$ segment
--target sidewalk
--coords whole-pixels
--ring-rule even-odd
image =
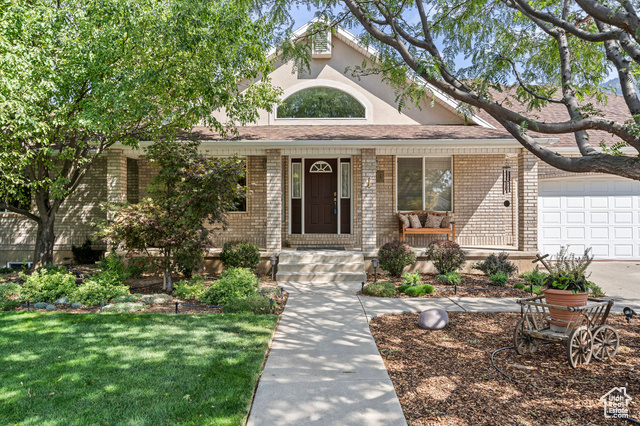
[[[278,327],[255,397],[248,421],[249,426],[268,425],[304,425],[308,424],[327,425],[407,425],[393,386],[369,329],[368,322],[356,293],[360,286],[359,282],[323,284],[280,283],[289,293],[289,298]]]

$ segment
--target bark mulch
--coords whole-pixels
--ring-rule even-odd
[[[461,275],[461,282],[457,287],[457,293],[455,287],[436,279],[436,274],[429,273],[421,274],[422,278],[421,284],[429,284],[435,287],[435,292],[421,297],[426,298],[468,297],[512,297],[519,298],[530,297],[529,293],[519,289],[513,288],[514,283],[521,283],[528,285],[525,281],[517,277],[512,277],[504,287],[494,286],[488,278],[482,275],[464,274]],[[378,274],[378,281],[388,281],[393,283],[398,287],[403,284],[402,279],[400,278],[382,276]],[[398,292],[394,297],[399,298],[414,298]],[[373,283],[373,275],[369,275],[367,283]]]
[[[623,315],[611,315],[607,322],[620,332],[621,346],[616,356],[607,362],[592,361],[587,365],[572,370],[566,359],[566,347],[558,344],[541,345],[535,354],[519,355],[511,348],[495,354],[495,363],[505,373],[520,383],[514,383],[497,372],[491,364],[490,355],[497,349],[513,345],[512,334],[520,314],[502,313],[449,313],[450,323],[445,330],[431,331],[420,329],[417,324],[418,314],[386,315],[372,319],[370,327],[401,403],[407,422],[411,425],[504,425],[573,424],[577,425],[632,424],[624,420],[604,418],[603,405],[599,398],[615,387],[626,387],[628,395],[633,398],[630,404],[630,417],[640,420],[640,349],[621,345],[640,345],[640,320],[636,317],[628,325]]]

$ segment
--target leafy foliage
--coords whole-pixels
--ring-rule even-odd
[[[415,253],[411,247],[405,243],[397,240],[385,244],[378,250],[378,257],[381,268],[387,271],[390,275],[398,277],[406,266],[409,266],[415,263],[416,259]]]
[[[526,271],[519,275],[528,283],[533,285],[540,286],[544,285],[548,281],[549,274],[538,269],[531,271]]]
[[[514,286],[515,289],[519,289],[524,290],[526,287],[526,285],[522,283],[515,283]]]
[[[255,274],[246,268],[230,268],[222,273],[219,279],[210,286],[202,296],[201,301],[211,304],[226,304],[232,298],[240,298],[249,296],[257,293],[259,285],[259,281]]]
[[[124,260],[122,256],[112,252],[107,256],[102,259],[99,264],[102,273],[107,273],[112,274],[122,283],[130,277],[130,273],[124,263]]]
[[[8,311],[13,310],[19,305],[19,301],[21,292],[21,288],[18,284],[11,282],[6,282],[4,283],[0,283],[0,311]]]
[[[418,285],[421,281],[421,274],[418,272],[411,273],[405,272],[402,276],[402,280],[403,284],[413,285],[411,286]]]
[[[585,250],[582,256],[578,256],[568,252],[568,247],[562,246],[559,252],[555,257],[554,262],[548,263],[549,274],[546,285],[550,288],[562,290],[568,290],[575,293],[588,291],[589,283],[587,279],[586,270],[592,261],[593,257],[590,247]]]
[[[492,284],[498,286],[502,287],[506,286],[507,283],[509,279],[509,275],[503,272],[498,272],[490,275],[489,278]]]
[[[101,258],[104,254],[104,250],[98,250],[92,248],[92,241],[88,238],[80,247],[72,245],[72,249],[73,259],[76,264],[93,264]]]
[[[252,270],[256,269],[260,261],[260,255],[258,247],[256,245],[245,240],[238,240],[224,243],[222,251],[220,255],[220,259],[225,267],[230,268],[247,268]]]
[[[85,305],[98,305],[102,301],[106,303],[117,296],[130,294],[129,287],[122,284],[121,276],[116,271],[110,270],[106,270],[87,279],[71,294],[70,299]]]
[[[181,281],[177,283],[174,289],[173,294],[174,296],[184,300],[200,300],[205,291],[204,281],[204,277],[196,275],[190,279]]]
[[[228,299],[222,309],[224,313],[240,313],[269,314],[271,313],[271,303],[269,298],[259,294],[252,294],[245,297],[232,297]]]
[[[410,287],[405,290],[405,294],[412,297],[418,297],[423,296],[427,294],[432,294],[435,290],[433,286],[428,284],[422,284],[424,285],[414,286]]]
[[[449,241],[435,241],[430,244],[426,253],[426,257],[433,262],[434,266],[440,273],[445,274],[451,272],[455,272],[462,267],[466,258],[464,253],[457,243]]]
[[[397,286],[397,291],[404,294],[407,289],[413,286],[409,284],[404,284],[398,287]]]
[[[49,272],[45,271],[41,272],[36,271],[30,275],[23,275],[24,282],[21,292],[23,299],[33,302],[52,302],[64,296],[70,297],[74,292],[76,288],[76,278],[71,274],[64,272],[53,271]]]
[[[151,248],[160,248],[162,255],[158,266],[165,271],[167,290],[171,290],[171,274],[177,270],[188,276],[202,265],[204,250],[212,245],[210,237],[211,230],[226,226],[226,213],[235,209],[235,201],[240,196],[246,196],[247,190],[237,183],[246,173],[244,161],[237,157],[221,158],[211,158],[199,153],[197,143],[175,143],[167,141],[158,141],[147,149],[148,159],[161,168],[147,189],[151,197],[133,205],[125,204],[112,206],[114,217],[112,221],[102,223],[98,236],[114,243],[121,243],[128,252],[143,252]]]
[[[487,276],[495,275],[501,273],[510,276],[517,272],[517,266],[508,260],[508,255],[506,252],[502,252],[497,255],[493,254],[490,255],[483,261],[478,262],[472,266],[473,269],[480,270]]]
[[[396,288],[394,284],[390,282],[384,282],[380,281],[382,282],[373,283],[366,285],[363,290],[363,294],[370,296],[377,297],[393,297],[396,293]]]
[[[450,285],[459,285],[461,282],[461,275],[455,272],[450,272],[441,275],[437,275],[436,278],[441,281],[445,282]]]
[[[588,284],[588,289],[590,293],[590,297],[602,297],[606,296],[606,295],[600,286],[599,286],[593,282],[589,281]]]

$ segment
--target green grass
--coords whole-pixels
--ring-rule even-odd
[[[88,424],[151,425],[196,424],[235,425],[243,424],[271,335],[275,328],[277,317],[239,314],[196,315],[24,313],[0,313],[0,424],[49,425],[83,425]]]

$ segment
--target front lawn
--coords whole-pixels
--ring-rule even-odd
[[[41,313],[0,313],[0,424],[36,424],[40,425],[95,424],[161,425],[168,424],[201,424],[234,425],[243,424],[250,405],[253,391],[277,320],[277,316],[235,314],[219,315],[89,314]]]

